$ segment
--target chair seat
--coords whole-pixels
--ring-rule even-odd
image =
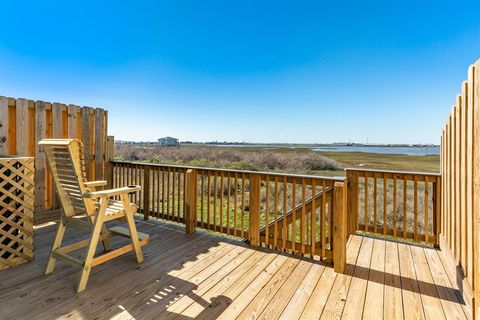
[[[122,201],[116,200],[112,200],[112,198],[109,202],[105,212],[106,216],[121,216],[125,215],[124,207]],[[99,202],[96,202],[96,207],[98,210],[99,204]]]

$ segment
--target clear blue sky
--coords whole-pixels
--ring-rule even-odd
[[[117,139],[136,140],[152,140],[167,135],[193,141],[220,140],[258,142],[330,142],[345,141],[395,143],[439,142],[441,129],[470,64],[480,57],[480,1],[243,1],[102,1],[0,1],[1,23],[0,34],[0,95],[102,107],[109,110],[109,130]]]

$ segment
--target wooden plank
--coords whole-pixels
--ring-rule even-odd
[[[45,155],[44,150],[38,144],[39,141],[45,138],[46,134],[46,113],[45,106],[44,102],[40,101],[35,101],[35,143],[36,147],[35,162],[35,211],[40,211],[45,210],[45,186],[46,174],[45,167],[46,169]]]
[[[449,279],[444,269],[441,261],[438,255],[436,250],[429,249],[425,248],[424,251],[432,276],[434,282],[447,319],[466,319],[465,314],[460,306],[457,295],[452,287]]]
[[[3,155],[7,155],[8,153],[8,143],[7,139],[8,135],[8,101],[7,97],[3,96],[0,96],[0,154]]]
[[[376,240],[374,240],[373,247],[372,256],[369,268],[367,292],[366,293],[363,311],[363,319],[384,319],[384,304],[385,272],[385,241],[380,240]]]
[[[363,240],[352,277],[351,283],[349,287],[348,293],[344,310],[343,309],[342,319],[355,319],[361,315],[364,307],[371,262],[374,240],[366,237]]]
[[[68,121],[68,138],[72,139],[77,138],[77,127],[76,129],[77,123],[76,119],[77,115],[77,110],[78,106],[74,105],[68,105],[67,107]]]
[[[384,301],[383,314],[385,319],[404,319],[403,314],[402,289],[399,258],[398,251],[398,243],[387,241],[385,244],[385,276]]]
[[[420,292],[416,276],[409,245],[399,243],[398,247],[401,279],[402,293],[405,316],[406,319],[425,319]]]
[[[16,100],[9,97],[8,101],[7,116],[8,116],[7,123],[8,121],[7,140],[7,153],[11,155],[15,155],[17,151],[16,150]]]
[[[445,317],[442,305],[428,264],[425,255],[424,249],[417,246],[410,246],[415,272],[419,284],[419,288],[426,319],[445,319]]]
[[[344,273],[342,274],[338,273],[331,290],[320,319],[340,319],[343,312],[352,276],[360,249],[363,238],[355,235],[350,237],[347,254],[347,265]]]
[[[95,110],[95,127],[94,125],[95,131],[95,153],[94,157],[95,161],[95,180],[104,180],[104,173],[103,169],[104,161],[104,156],[105,148],[104,144],[106,135],[104,130],[103,123],[103,109],[97,108]]]
[[[92,143],[91,139],[95,138],[91,136],[90,119],[90,114],[92,109],[88,107],[84,107],[81,109],[82,119],[82,140],[85,150],[85,164],[88,180],[92,179],[91,157],[92,151],[90,148]]]
[[[466,189],[468,177],[466,173],[467,151],[467,143],[468,145],[467,136],[467,110],[468,106],[467,87],[467,81],[462,82],[462,93],[460,97],[461,104],[460,105],[460,144],[460,178],[460,211],[459,211],[461,223],[461,263],[463,272],[466,274],[467,262],[467,212],[467,204]]]
[[[29,134],[30,136],[28,121],[29,120],[28,115],[28,101],[24,99],[17,99],[16,104],[16,127],[22,130],[16,130],[16,154],[19,156],[28,156],[28,148]]]
[[[474,263],[471,265],[475,266],[473,271],[475,296],[474,314],[476,319],[480,319],[480,268],[476,267],[480,265],[480,239],[479,235],[480,229],[480,137],[480,67],[480,59],[475,63],[475,67],[473,73],[474,82],[473,93],[473,113],[474,130],[473,139],[474,143],[473,150],[473,179],[474,183],[473,188],[473,204],[474,202],[473,211],[473,237]]]
[[[466,162],[466,173],[467,177],[466,182],[466,221],[467,229],[466,233],[467,241],[466,240],[467,248],[467,257],[466,276],[470,286],[473,288],[474,271],[473,258],[473,247],[474,239],[473,234],[474,230],[473,223],[474,219],[473,204],[474,193],[473,192],[473,181],[474,177],[473,166],[474,161],[473,156],[474,135],[473,110],[474,106],[473,103],[474,97],[473,98],[474,89],[473,91],[474,82],[473,84],[474,76],[474,66],[472,65],[468,68],[467,99],[466,107],[467,109],[466,116],[466,137],[467,141]]]
[[[461,139],[460,135],[461,129],[461,115],[460,111],[461,105],[461,96],[457,95],[456,101],[455,112],[455,138],[454,142],[455,148],[454,160],[455,166],[455,197],[454,201],[455,211],[454,210],[455,216],[455,246],[454,253],[457,263],[461,263],[462,256],[461,249],[462,244],[461,231],[461,196],[460,189],[461,191],[460,159],[460,155]]]

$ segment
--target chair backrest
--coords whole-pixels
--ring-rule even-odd
[[[83,198],[83,194],[88,191],[85,186],[86,176],[84,150],[82,142],[76,139],[42,139],[39,143],[44,149],[48,165],[52,173],[54,181],[61,203],[65,216],[70,217],[75,215],[86,214],[91,215],[95,214],[95,204],[92,199]]]

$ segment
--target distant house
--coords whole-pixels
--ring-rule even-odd
[[[162,146],[178,146],[179,144],[179,139],[172,137],[163,137],[158,139],[158,144]]]

